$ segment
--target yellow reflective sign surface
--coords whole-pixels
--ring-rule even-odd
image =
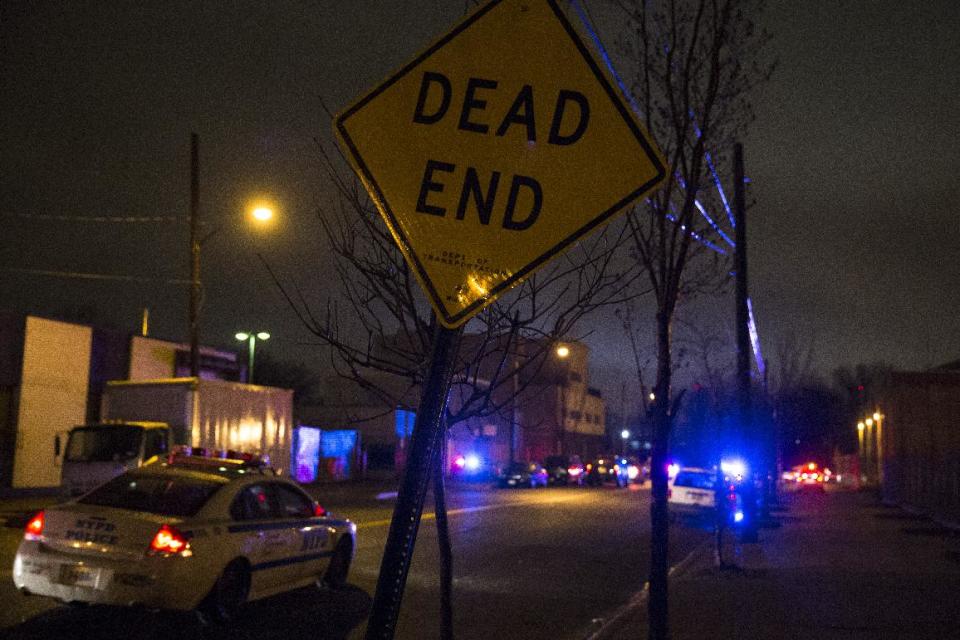
[[[660,154],[554,0],[499,0],[484,6],[393,76],[336,117],[336,130],[342,145],[445,326],[456,327],[566,248],[657,185],[666,176],[666,166]]]

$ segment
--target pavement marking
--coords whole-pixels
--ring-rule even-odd
[[[584,640],[602,640],[612,633],[621,620],[631,613],[645,604],[649,595],[649,583],[645,582],[643,588],[638,592],[632,595],[628,602],[615,611],[609,618],[598,618],[593,621],[602,623],[600,628],[587,636]],[[697,546],[679,562],[668,570],[668,577],[673,577],[675,573],[683,572],[695,560],[698,555],[712,546],[712,541],[706,541]]]
[[[575,496],[558,498],[547,501],[527,500],[502,504],[494,504],[448,510],[447,517],[464,514],[504,508],[525,507],[533,505],[550,505],[573,500]],[[361,523],[357,523],[357,528],[360,529],[388,526],[392,523],[392,518]],[[434,512],[426,512],[421,515],[421,521],[435,520],[436,516]]]

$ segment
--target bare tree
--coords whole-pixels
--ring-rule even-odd
[[[815,353],[813,340],[802,346],[796,333],[791,333],[780,338],[775,345],[776,361],[776,372],[773,383],[775,394],[798,387],[803,383],[810,381],[813,375],[813,364]]]
[[[408,406],[425,379],[436,322],[407,264],[362,186],[344,167],[345,163],[320,143],[322,167],[337,196],[332,206],[319,206],[319,221],[335,261],[335,276],[341,292],[318,311],[303,290],[273,278],[304,324],[330,351],[331,363],[338,374],[378,398],[385,408]],[[469,419],[498,415],[515,424],[513,413],[541,369],[546,366],[557,342],[575,338],[585,316],[603,307],[622,305],[644,292],[641,264],[617,259],[629,235],[627,225],[618,223],[590,236],[469,321],[457,355],[444,429]],[[452,563],[444,505],[442,463],[435,459],[433,474],[441,563],[443,638],[453,638],[451,593]]]
[[[677,401],[671,393],[673,367],[672,334],[674,317],[679,297],[716,287],[719,278],[724,278],[730,269],[723,254],[713,250],[725,235],[708,211],[719,211],[719,195],[703,188],[709,179],[718,179],[715,169],[726,157],[717,150],[729,149],[753,117],[748,95],[773,69],[763,61],[762,51],[768,37],[755,25],[764,0],[612,0],[626,18],[620,51],[635,67],[629,87],[646,125],[672,168],[663,188],[629,213],[634,259],[645,268],[656,302],[656,370],[652,470],[653,488],[649,615],[649,638],[668,638],[667,564],[668,528],[666,467],[668,438]]]

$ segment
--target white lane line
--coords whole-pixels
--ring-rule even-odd
[[[602,640],[615,630],[622,619],[628,615],[646,604],[649,594],[649,583],[645,583],[640,591],[632,595],[628,602],[615,611],[607,618],[598,618],[602,623],[599,629],[587,636],[584,640]],[[710,546],[712,542],[708,541],[699,545],[680,561],[669,569],[668,576],[672,577],[675,573],[685,571],[698,555]]]
[[[545,502],[530,500],[501,504],[494,504],[448,510],[447,513],[448,517],[469,513],[498,509],[502,509],[520,507],[526,507],[538,505],[551,506],[558,503],[570,501],[575,498],[571,496],[572,497],[555,499]],[[361,523],[357,523],[357,528],[360,529],[389,526],[393,518],[372,521]],[[435,520],[436,516],[433,512],[424,512],[421,517],[421,521]]]

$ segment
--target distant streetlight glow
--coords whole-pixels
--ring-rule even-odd
[[[861,421],[857,425],[858,432],[859,431],[863,432],[866,426],[865,423]]]
[[[273,216],[273,210],[268,207],[261,206],[253,209],[252,214],[255,219],[261,221],[266,221],[270,220]]]
[[[648,397],[650,401],[655,401],[656,399],[655,393],[651,392]]]
[[[875,412],[872,417],[874,421],[878,421],[881,419],[881,415],[879,412]]]
[[[625,440],[629,438],[630,434],[629,430],[624,429],[621,433],[621,438]]]
[[[557,356],[561,358],[565,358],[569,356],[570,352],[569,347],[562,345],[557,348],[556,352]]]
[[[872,426],[874,421],[873,420],[872,418],[867,418],[865,421],[866,425],[868,426]]]
[[[268,226],[274,221],[277,211],[277,207],[271,199],[265,197],[261,197],[248,201],[247,212],[253,222],[260,226]]]
[[[257,333],[257,338],[260,340],[267,340],[271,337],[269,333],[265,332],[261,332]]]

